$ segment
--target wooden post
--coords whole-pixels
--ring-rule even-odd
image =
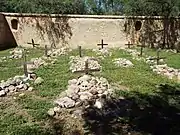
[[[158,48],[157,53],[157,65],[159,65],[160,55],[159,56],[160,50]]]
[[[101,40],[101,44],[97,44],[99,47],[100,45],[102,50],[103,49],[105,45],[109,45],[108,44],[104,44],[103,39]]]
[[[45,47],[45,56],[48,57],[48,48],[46,44]]]
[[[26,50],[24,48],[23,55],[23,66],[24,74],[27,78],[28,77],[27,64],[26,54]]]
[[[138,45],[136,46],[141,47],[140,54],[141,57],[143,54],[143,49],[147,46],[143,45]]]
[[[32,44],[33,48],[37,45],[41,45],[40,44],[36,44],[32,38],[31,42],[32,41],[31,43],[28,42],[27,44]]]
[[[78,46],[79,54],[80,57],[82,57],[82,47],[80,46]]]
[[[128,43],[124,45],[127,45],[130,50],[131,46],[135,45],[133,44],[131,44],[128,40]]]
[[[158,49],[157,52],[157,57],[155,58],[150,58],[150,60],[156,60],[158,62],[155,64],[159,65],[159,60],[161,59],[165,59],[167,57],[160,57],[160,49]]]
[[[88,65],[89,67],[88,60],[86,60],[85,63],[85,67],[84,71],[85,69],[85,74],[89,74],[89,69]]]

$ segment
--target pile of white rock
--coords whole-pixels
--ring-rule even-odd
[[[10,55],[12,55],[8,57],[11,59],[19,59],[23,57],[23,49],[21,48],[15,48],[14,50],[10,51]]]
[[[96,55],[104,57],[111,56],[112,54],[113,53],[109,50],[111,49],[105,48],[101,49],[93,49],[94,52],[96,52]]]
[[[87,108],[88,107],[91,105],[92,105],[100,109],[103,105],[102,98],[106,98],[112,94],[113,92],[113,91],[106,78],[100,77],[100,78],[88,75],[83,75],[83,76],[77,79],[73,79],[68,81],[68,85],[67,90],[63,93],[61,93],[60,98],[59,98],[53,102],[57,105],[57,106],[50,110],[49,113],[52,112],[56,112],[56,113],[60,112],[62,108],[71,109],[75,109],[75,110],[83,107]],[[55,113],[50,113],[53,114]]]
[[[41,58],[33,58],[29,61],[31,62],[27,62],[27,67],[28,71],[31,71],[40,67],[41,66],[46,65],[48,64],[44,61],[46,60],[44,60],[40,57]]]
[[[73,72],[80,71],[84,70],[86,61],[88,61],[88,67],[89,69],[100,70],[101,68],[101,67],[97,60],[96,59],[96,58],[85,56],[87,57],[72,56],[70,58],[70,63],[69,61],[70,66],[70,70]]]
[[[27,82],[30,80],[33,80],[37,79],[36,76],[36,74],[32,73],[27,76],[29,77],[24,76],[26,75],[16,76],[12,78],[10,78],[6,81],[2,80],[0,84],[0,97],[4,96],[8,94],[15,93],[13,92],[25,91],[27,90],[32,91],[33,89],[34,88],[29,86],[31,85]]]
[[[127,52],[134,57],[136,57],[140,55],[140,54],[137,50],[133,49],[125,49],[126,51]]]
[[[179,69],[175,69],[171,67],[168,67],[167,64],[163,64],[165,65],[154,65],[149,67],[154,71],[152,72],[157,72],[155,73],[160,74],[166,76],[170,79],[178,79],[180,82],[180,70]]]
[[[19,59],[23,57],[23,49],[21,48],[16,48],[9,52],[10,54],[10,56],[8,56],[0,57],[0,62],[1,62],[14,59]]]
[[[56,49],[52,49],[47,52],[47,55],[51,57],[57,57],[62,55],[66,55],[70,50],[70,49],[66,47],[61,47],[63,48]]]
[[[157,60],[153,58],[155,58],[156,57],[149,56],[147,57],[145,62],[148,64],[152,65],[156,65],[157,64]],[[160,63],[164,63],[164,60],[162,59],[159,60]]]
[[[134,59],[140,61],[140,60],[144,60],[144,58],[142,57],[140,57],[140,52],[136,51],[138,50],[132,49],[125,49],[125,51],[129,53],[133,58]]]
[[[113,60],[113,62],[116,66],[121,67],[131,67],[135,65],[131,62],[131,61],[124,58],[117,58]]]

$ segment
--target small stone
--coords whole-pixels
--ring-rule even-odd
[[[90,89],[92,90],[88,91],[94,95],[98,94],[97,89],[94,87]]]
[[[4,90],[6,94],[7,93],[9,92],[9,89],[7,86]],[[12,91],[10,91],[10,92],[14,92]]]
[[[54,107],[54,112],[59,113],[61,112],[61,108],[59,107]]]
[[[28,90],[29,91],[33,91],[33,87],[29,87]]]
[[[18,97],[21,97],[26,96],[24,95],[26,94],[22,93],[18,95],[20,96]]]
[[[1,90],[0,93],[0,97],[4,96],[5,94],[6,96],[6,92],[3,90]]]
[[[47,113],[48,113],[49,116],[54,116],[55,114],[55,112],[53,108],[52,108],[50,109],[49,109]]]
[[[79,99],[79,95],[77,94],[73,94],[71,98],[71,99],[75,100],[75,101]]]
[[[40,77],[38,77],[34,82],[34,84],[38,85],[36,84],[41,84],[44,80]]]
[[[61,98],[55,101],[55,103],[59,105],[60,107],[71,108],[75,106],[75,101],[68,97],[63,97],[65,98]]]
[[[95,105],[93,105],[99,109],[101,109],[103,105],[102,104],[100,101],[96,100]]]
[[[102,94],[104,92],[102,90],[98,90],[98,94]]]
[[[80,100],[82,100],[82,101],[90,99],[93,95],[89,92],[81,92],[77,93],[80,95]]]
[[[28,86],[25,84],[24,83],[23,88],[24,90],[28,90]]]
[[[71,79],[73,80],[69,80],[68,83],[69,85],[73,85],[77,83],[77,80],[75,79]]]
[[[75,107],[79,107],[82,106],[83,102],[79,101],[78,100],[75,104]]]
[[[14,91],[15,90],[15,86],[11,85],[8,87],[9,91]]]
[[[25,84],[21,84],[15,87],[18,89],[22,89],[24,85]]]

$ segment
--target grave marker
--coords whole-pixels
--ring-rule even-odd
[[[82,57],[82,47],[80,46],[78,46],[79,54],[80,57]]]
[[[103,49],[105,45],[109,45],[108,44],[104,44],[103,38],[101,41],[101,44],[97,44],[97,46],[101,46],[101,49]]]
[[[85,68],[84,69],[79,71],[75,71],[74,73],[81,73],[90,74],[90,72],[97,72],[101,70],[99,69],[90,69],[89,67],[88,58],[85,62]]]
[[[36,44],[32,38],[31,42],[32,41],[31,43],[29,42],[26,44],[32,44],[33,48],[38,45],[39,45],[41,44]]]
[[[159,65],[159,60],[167,58],[165,57],[160,57],[160,56],[159,52],[160,54],[160,49],[158,49],[157,52],[157,57],[153,58],[150,58],[150,60],[157,60],[157,65]]]
[[[141,47],[140,54],[141,57],[143,53],[143,49],[147,46],[143,45],[138,45],[136,46]]]
[[[45,47],[45,56],[48,57],[48,48],[46,44]]]
[[[131,46],[135,45],[133,44],[131,44],[128,40],[128,43],[124,45],[127,45],[130,50]]]
[[[28,77],[27,64],[26,54],[26,50],[24,48],[23,55],[23,66],[24,74],[27,78]]]

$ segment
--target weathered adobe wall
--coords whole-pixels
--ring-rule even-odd
[[[163,25],[164,19],[161,17],[150,17],[138,16],[134,17],[116,16],[108,16],[86,15],[57,15],[35,14],[21,14],[3,13],[9,26],[11,32],[15,38],[17,44],[22,46],[29,47],[33,46],[26,43],[31,41],[32,38],[36,43],[40,44],[43,48],[45,44],[46,45],[58,48],[64,46],[68,46],[71,48],[77,48],[78,45],[80,45],[84,48],[97,48],[97,44],[100,43],[101,39],[104,39],[104,42],[109,44],[108,47],[125,47],[125,45],[128,41],[135,44],[145,44],[150,47],[157,46],[163,43],[163,35],[164,37],[163,29]],[[169,25],[166,32],[167,42],[173,45],[178,41],[179,34],[180,28],[179,18],[175,18],[169,21]],[[0,40],[9,40],[6,35],[4,39],[0,34]]]
[[[126,33],[124,31],[124,27],[125,21],[123,17],[115,16],[100,16],[78,15],[62,15],[64,16],[53,15],[49,16],[45,15],[41,15],[33,14],[35,15],[21,14],[7,14],[6,12],[5,16],[7,21],[16,40],[19,45],[27,47],[32,46],[26,43],[30,42],[32,38],[37,43],[41,44],[42,48],[45,45],[59,47],[64,46],[68,46],[72,48],[77,48],[78,45],[82,45],[83,48],[97,48],[97,44],[100,43],[101,39],[104,39],[104,42],[109,44],[109,47],[123,47],[125,43],[127,43]],[[12,20],[18,20],[18,25],[17,30],[12,28]]]

